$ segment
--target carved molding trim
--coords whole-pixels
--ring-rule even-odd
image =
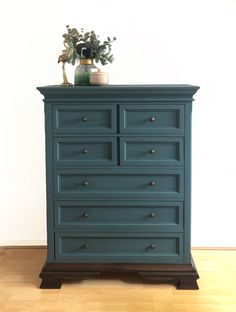
[[[41,87],[37,88],[43,95],[47,97],[47,101],[53,102],[56,101],[64,101],[73,102],[77,100],[96,101],[108,101],[112,100],[121,101],[139,101],[137,102],[146,101],[188,101],[192,101],[192,97],[199,88],[195,86],[181,85],[152,86],[149,85],[145,86],[110,86],[94,88],[90,87],[66,87],[55,86]]]

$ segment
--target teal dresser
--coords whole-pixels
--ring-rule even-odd
[[[101,87],[71,87],[51,86],[37,88],[44,96],[46,140],[47,206],[47,226],[48,248],[47,260],[40,275],[42,280],[41,288],[60,288],[63,280],[75,278],[79,279],[116,272],[137,273],[144,281],[174,283],[178,289],[197,289],[198,274],[191,258],[190,231],[191,207],[191,115],[193,96],[199,87],[188,85],[112,85]]]

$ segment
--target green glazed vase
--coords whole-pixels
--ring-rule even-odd
[[[90,85],[89,81],[90,79],[90,75],[92,72],[93,71],[97,70],[97,67],[94,65],[93,60],[94,59],[80,59],[80,64],[76,67],[75,71],[74,80],[74,85],[77,86],[83,86]]]

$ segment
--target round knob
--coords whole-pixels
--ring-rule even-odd
[[[87,243],[86,243],[83,245],[83,249],[88,249],[88,247],[89,247]]]
[[[87,218],[88,217],[88,213],[87,212],[83,212],[85,213],[81,214],[82,219],[83,218]]]
[[[150,183],[149,181],[149,186],[153,187],[157,184],[156,183],[155,181],[151,181]]]
[[[88,181],[84,180],[86,181],[82,181],[82,185],[84,186],[88,186]]]
[[[82,116],[81,118],[81,122],[82,121],[84,122],[88,120],[88,117],[86,116]]]
[[[86,154],[88,153],[88,150],[85,148],[81,150],[80,153],[85,155]]]
[[[156,150],[155,149],[151,149],[150,152],[150,154],[155,154]]]
[[[156,215],[153,211],[150,215],[151,218],[155,218]]]
[[[156,118],[153,116],[149,118],[150,123],[151,122],[155,122]]]
[[[154,243],[150,245],[149,248],[151,249],[155,249],[156,247],[156,245]]]

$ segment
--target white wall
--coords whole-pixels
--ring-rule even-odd
[[[36,86],[61,83],[61,66],[56,63],[62,48],[62,36],[66,24],[90,30],[94,29],[103,36],[110,35],[119,38],[114,46],[115,63],[106,67],[113,84],[152,83],[186,83],[200,85],[201,89],[196,93],[193,114],[193,208],[192,245],[197,246],[236,246],[235,224],[236,214],[235,194],[236,162],[235,118],[236,112],[235,90],[236,74],[236,42],[235,38],[236,20],[236,0],[181,0],[113,1],[109,0],[71,1],[67,0],[55,1],[9,0],[1,4],[0,19],[1,61],[0,70],[1,102],[0,132],[1,142],[0,163],[1,169],[0,192],[0,245],[33,244],[44,244],[46,239],[46,226],[44,152],[44,122],[42,96],[35,90]],[[72,81],[73,68],[68,66],[69,76]]]

